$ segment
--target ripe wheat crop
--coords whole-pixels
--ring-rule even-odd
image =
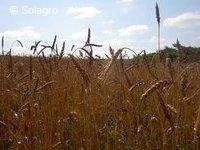
[[[83,47],[79,48],[72,46],[71,51],[73,53],[66,57],[65,52],[66,48],[64,42],[60,50],[57,45],[57,36],[55,36],[52,44],[48,44],[42,41],[36,43],[30,48],[34,55],[28,56],[16,56],[12,55],[12,48],[6,55],[4,50],[0,58],[0,149],[23,149],[27,150],[36,149],[56,149],[60,150],[65,149],[78,149],[82,150],[87,149],[167,149],[200,149],[200,66],[199,62],[182,62],[182,55],[176,63],[166,58],[166,61],[161,60],[161,55],[160,51],[153,56],[152,60],[147,59],[146,51],[138,54],[127,48],[122,48],[115,51],[110,47],[110,54],[108,54],[106,59],[99,56],[94,56],[93,51],[93,47],[101,47],[101,45],[90,43],[91,32],[89,28],[87,41]],[[123,54],[124,51],[130,51],[134,54],[134,59],[124,59]],[[160,15],[158,5],[156,5],[156,14],[160,32]],[[180,53],[183,48],[178,41],[176,45]],[[45,54],[45,49],[50,49],[51,53],[50,55]],[[158,48],[160,48],[160,43],[159,39],[160,34],[159,32],[158,37]],[[2,39],[2,51],[4,48],[4,36]],[[80,57],[75,56],[76,51],[79,51]],[[16,41],[19,45],[23,47],[23,45],[20,41]],[[160,59],[156,59],[158,55]]]

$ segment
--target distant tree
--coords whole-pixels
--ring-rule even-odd
[[[186,47],[182,46],[183,52],[183,61],[186,62],[191,62],[200,61],[200,47]],[[161,50],[161,58],[160,56],[161,61],[165,61],[166,58],[170,58],[169,59],[174,62],[177,61],[179,56],[178,51],[177,49],[171,47],[167,47],[167,45],[165,48]],[[146,59],[149,60],[151,60],[155,54],[156,53],[150,53],[146,55]],[[143,57],[144,56],[140,56],[139,58]]]

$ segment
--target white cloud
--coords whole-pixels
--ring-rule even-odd
[[[105,30],[104,29],[103,34],[110,35],[114,33],[110,30]]]
[[[118,0],[117,2],[120,6],[120,11],[121,9],[122,13],[127,14],[130,12],[130,9],[131,11],[134,6],[133,3],[135,3],[136,0]]]
[[[86,40],[88,35],[88,30],[86,29],[82,29],[81,31],[73,33],[71,37],[73,40]],[[91,35],[91,40],[94,40],[95,38],[94,34]]]
[[[68,8],[67,13],[70,14],[75,15],[75,18],[78,19],[82,19],[91,18],[96,16],[102,13],[101,11],[94,7],[79,7],[75,6],[77,7],[72,7]]]
[[[150,40],[150,42],[155,43],[159,42],[158,41],[158,38],[155,36],[153,36]],[[166,42],[166,39],[164,38],[160,38],[161,45],[162,44]]]
[[[87,37],[87,32],[89,32],[85,29],[84,29],[80,31],[72,34],[72,39],[76,40],[80,40],[88,38]]]
[[[107,25],[110,24],[114,24],[116,22],[113,20],[105,20],[107,21],[103,21],[103,24]]]
[[[172,26],[182,28],[190,27],[198,25],[200,25],[200,13],[188,12],[186,13],[185,13],[173,18],[168,18],[164,20],[164,25],[168,26]]]
[[[133,45],[135,41],[128,39],[124,40],[126,39],[114,38],[113,39],[109,39],[109,40],[103,42],[103,45],[106,46],[110,46],[115,49],[118,49],[124,47],[129,47],[133,46]]]
[[[66,43],[70,42],[70,39],[68,38],[62,38],[58,41],[63,42],[68,42]]]
[[[126,4],[133,2],[133,0],[119,0],[118,2]]]
[[[22,29],[16,30],[9,30],[2,32],[0,32],[0,36],[5,36],[6,38],[15,39],[37,39],[41,37],[42,35],[41,33],[37,32],[34,28],[34,27],[29,26]]]
[[[148,32],[149,31],[149,27],[146,25],[133,25],[123,28],[119,29],[118,31],[120,36],[123,37],[127,37],[136,35],[140,35]]]

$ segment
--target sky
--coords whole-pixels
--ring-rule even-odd
[[[91,42],[97,44],[103,44],[102,48],[95,49],[95,53],[99,55],[104,55],[104,53],[108,53],[109,46],[113,47],[116,50],[123,47],[128,47],[134,50],[138,53],[143,50],[149,52],[153,52],[157,50],[157,25],[155,13],[156,0],[58,0],[51,0],[36,0],[32,1],[24,0],[0,0],[0,37],[5,36],[5,42],[7,50],[11,46],[13,41],[18,40],[22,41],[25,46],[21,48],[15,44],[13,51],[17,54],[29,54],[31,45],[33,45],[35,41],[43,40],[51,43],[56,35],[58,36],[58,42],[62,48],[62,42],[66,40],[67,49],[67,53],[73,44],[77,47],[82,47],[87,38],[87,31],[89,27],[91,30]],[[161,19],[161,47],[170,46],[175,43],[177,38],[178,38],[181,44],[187,46],[200,46],[200,0],[157,0],[160,9]]]

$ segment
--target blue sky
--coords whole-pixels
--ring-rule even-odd
[[[156,50],[156,46],[157,26],[155,16],[155,0],[94,0],[61,0],[57,1],[37,0],[32,1],[24,0],[0,0],[0,36],[4,35],[8,48],[10,43],[17,39],[21,40],[26,45],[24,49],[20,49],[16,48],[16,53],[29,53],[28,49],[34,42],[41,39],[50,42],[53,40],[55,34],[57,34],[60,43],[64,40],[66,41],[69,48],[74,44],[79,47],[84,43],[87,36],[87,29],[90,27],[92,31],[92,42],[105,45],[103,48],[96,50],[96,53],[101,55],[107,53],[109,44],[116,49],[126,46],[131,48],[138,52],[144,49],[151,52]],[[200,46],[200,0],[157,0],[160,8],[161,18],[161,36],[162,48],[166,45],[171,46],[178,37],[181,43],[187,46]]]

